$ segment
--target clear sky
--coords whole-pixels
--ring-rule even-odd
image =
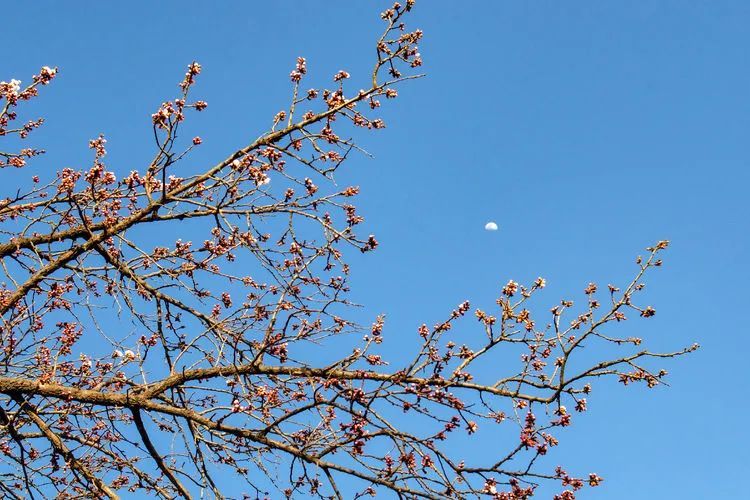
[[[654,349],[680,348],[697,340],[704,348],[687,358],[665,364],[671,386],[653,390],[602,383],[589,398],[589,411],[563,436],[556,457],[577,473],[597,472],[605,478],[603,489],[584,491],[579,498],[740,498],[747,489],[750,435],[745,419],[750,408],[748,382],[748,206],[750,107],[750,1],[479,1],[469,2],[421,0],[410,22],[426,31],[421,49],[428,77],[401,88],[401,98],[385,112],[386,130],[363,137],[362,143],[376,158],[352,160],[342,182],[361,185],[360,206],[368,228],[382,243],[377,252],[354,258],[354,288],[364,322],[379,312],[387,313],[386,335],[412,337],[418,324],[437,322],[464,298],[488,309],[508,278],[527,282],[541,274],[550,285],[536,300],[537,311],[546,311],[561,298],[578,297],[589,281],[622,283],[632,275],[634,256],[659,239],[672,240],[663,268],[650,276],[648,300],[658,311],[653,321],[624,324],[620,334],[644,337]],[[109,163],[119,173],[142,167],[152,150],[150,115],[161,101],[172,96],[188,62],[196,59],[205,67],[194,95],[209,102],[209,109],[192,124],[205,141],[195,161],[216,159],[264,131],[288,99],[288,76],[297,55],[306,56],[311,77],[327,79],[342,67],[364,83],[384,2],[325,1],[269,2],[130,1],[126,2],[8,2],[2,6],[3,53],[0,59],[0,80],[26,79],[42,65],[60,66],[60,76],[32,109],[44,111],[49,121],[34,139],[50,153],[36,164],[49,169],[85,165],[90,157],[86,142],[102,132],[108,137]],[[483,231],[488,219],[498,222],[498,232]]]

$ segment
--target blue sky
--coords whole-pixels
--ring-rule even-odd
[[[602,489],[583,492],[580,498],[737,498],[747,489],[741,478],[750,473],[749,434],[744,419],[749,408],[746,378],[747,347],[748,207],[750,104],[750,4],[743,1],[564,2],[420,1],[410,23],[426,32],[421,48],[428,77],[401,88],[399,100],[383,112],[389,128],[361,140],[376,159],[354,158],[341,182],[361,185],[360,209],[382,245],[377,252],[353,259],[355,299],[366,305],[361,318],[387,313],[386,335],[412,337],[417,325],[439,321],[462,299],[489,308],[505,282],[544,276],[550,285],[535,302],[540,314],[562,298],[578,297],[589,281],[622,283],[632,275],[634,256],[659,239],[671,239],[664,266],[649,278],[648,301],[659,311],[653,321],[627,323],[619,333],[644,337],[656,350],[701,343],[702,351],[666,366],[671,387],[650,391],[604,384],[589,397],[589,410],[561,440],[557,458],[577,472],[595,471],[606,478]],[[26,79],[42,65],[60,66],[60,76],[32,109],[43,110],[49,121],[34,139],[50,153],[36,164],[50,170],[87,164],[87,141],[102,132],[109,138],[110,164],[121,173],[141,167],[152,151],[150,113],[173,93],[187,63],[197,59],[204,67],[195,95],[209,102],[209,110],[191,125],[205,140],[195,161],[216,159],[267,129],[274,114],[288,103],[288,74],[297,55],[306,56],[311,77],[326,79],[341,67],[363,79],[370,65],[382,2],[65,2],[43,1],[3,5],[5,48],[0,66],[0,79]],[[501,225],[497,233],[482,230],[489,219]]]

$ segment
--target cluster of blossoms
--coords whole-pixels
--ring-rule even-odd
[[[38,73],[32,77],[32,83],[24,88],[21,81],[13,78],[9,81],[0,81],[0,137],[13,134],[17,134],[21,139],[25,139],[35,129],[41,126],[44,120],[40,118],[28,121],[23,124],[14,127],[10,124],[18,118],[18,114],[14,109],[22,101],[28,101],[38,95],[38,86],[47,84],[57,75],[57,69],[45,66]],[[20,168],[26,166],[28,160],[43,153],[43,150],[32,148],[24,148],[17,152],[0,152],[0,168],[9,167]]]
[[[295,69],[290,73],[290,77],[291,81],[295,83],[299,83],[304,75],[307,73],[306,60],[304,57],[298,57],[297,60]]]
[[[61,355],[71,354],[71,347],[76,343],[83,333],[83,330],[81,326],[75,323],[69,322],[64,322],[57,325],[62,331],[60,338],[60,347],[59,351]]]
[[[339,82],[344,80],[350,78],[350,74],[344,70],[340,70],[335,74],[333,79],[335,82]]]
[[[9,105],[14,105],[20,100],[28,100],[38,94],[35,88],[36,84],[46,85],[57,75],[57,68],[53,68],[45,66],[41,69],[39,74],[33,76],[33,84],[22,91],[21,81],[17,79],[12,79],[8,82],[4,81],[0,81],[0,99],[5,99]]]
[[[184,113],[186,108],[193,108],[200,112],[207,108],[207,102],[200,100],[188,105],[186,100],[189,90],[195,83],[197,75],[199,75],[202,69],[200,64],[194,62],[190,64],[183,80],[179,85],[183,92],[183,96],[172,101],[163,102],[159,109],[152,116],[152,122],[157,129],[167,130],[171,131],[178,123],[184,121],[185,117]],[[200,137],[197,142],[194,139],[194,144],[200,144]]]
[[[6,100],[10,101],[17,98],[21,88],[21,81],[16,79],[11,79],[10,82],[0,81],[0,93]]]

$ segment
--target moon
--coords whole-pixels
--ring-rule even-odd
[[[495,222],[491,221],[489,223],[488,221],[484,227],[486,231],[496,231],[498,230],[498,226]]]

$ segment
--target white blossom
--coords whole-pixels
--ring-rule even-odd
[[[12,79],[10,82],[2,81],[0,81],[0,85],[5,86],[7,86],[7,90],[9,90],[11,94],[18,94],[21,88],[21,81],[16,79]]]

